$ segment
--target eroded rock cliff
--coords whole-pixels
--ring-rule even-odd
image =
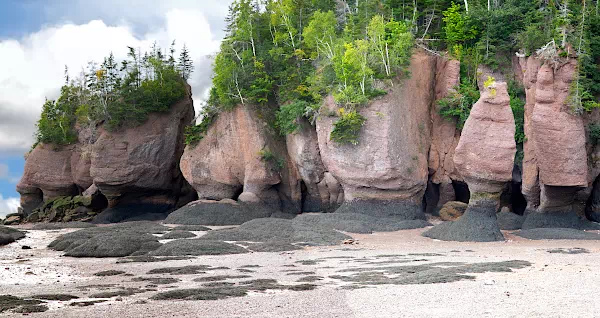
[[[294,214],[301,211],[300,177],[294,163],[290,158],[284,140],[275,133],[262,118],[259,107],[252,105],[239,105],[233,110],[221,113],[200,142],[187,147],[181,159],[181,168],[184,176],[197,192],[200,199],[216,200],[235,199],[246,204],[253,205],[260,210],[269,208],[272,212],[283,211]],[[199,213],[210,213],[202,210],[203,205],[196,205]],[[257,212],[263,216],[272,213]]]
[[[335,113],[339,110],[331,97],[326,100],[316,125],[320,152],[325,167],[343,187],[345,200],[344,210],[365,213],[387,215],[403,215],[408,218],[423,218],[421,203],[428,179],[428,154],[430,143],[430,110],[434,97],[436,58],[420,51],[414,54],[409,68],[410,76],[394,83],[388,94],[372,101],[359,111],[367,120],[361,131],[358,145],[341,145],[329,139],[336,118],[323,115],[329,113]],[[379,207],[371,207],[373,203]],[[381,204],[386,201],[390,204]]]
[[[172,106],[168,112],[151,114],[146,122],[140,126],[111,131],[104,129],[103,125],[77,126],[78,140],[76,144],[59,147],[42,144],[37,145],[27,157],[24,174],[16,189],[21,193],[21,204],[26,215],[45,202],[61,197],[77,196],[90,187],[97,187],[103,196],[107,198],[111,209],[103,212],[105,221],[119,221],[125,218],[151,212],[166,212],[193,199],[185,190],[187,183],[183,178],[179,169],[179,160],[184,150],[183,138],[184,128],[191,123],[194,113],[191,95],[187,94],[185,98]]]

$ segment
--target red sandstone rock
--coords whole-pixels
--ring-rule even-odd
[[[438,201],[437,207],[440,208],[446,203],[455,199],[455,195],[454,190],[451,184],[452,180],[463,181],[455,168],[453,159],[455,150],[460,137],[460,132],[456,126],[456,120],[441,117],[437,101],[447,96],[451,93],[460,82],[460,62],[457,60],[449,60],[439,57],[436,63],[435,101],[431,108],[431,145],[429,153],[429,169],[433,172],[430,177],[432,183],[440,185],[440,197]]]
[[[411,77],[396,82],[387,94],[371,102],[365,107],[360,109],[360,113],[367,119],[361,131],[358,145],[340,145],[330,140],[330,134],[337,118],[324,115],[328,112],[335,112],[337,108],[331,96],[326,100],[317,123],[317,132],[322,159],[326,169],[342,184],[346,202],[356,199],[403,200],[420,203],[427,183],[428,175],[427,155],[429,150],[431,117],[429,111],[434,98],[434,90],[436,59],[420,50],[413,56],[409,70]]]
[[[509,97],[507,91],[507,84],[503,82],[496,82],[491,86],[484,89],[478,102],[473,107],[463,129],[458,146],[455,151],[454,160],[457,169],[467,183],[472,194],[480,192],[487,193],[500,193],[506,182],[511,181],[516,149],[516,144],[514,139],[515,125],[513,115],[509,103]]]
[[[70,162],[73,146],[65,146],[57,149],[52,145],[38,144],[28,156],[25,165],[24,174],[17,186],[17,190],[22,194],[22,206],[24,207],[32,205],[27,202],[33,200],[32,196],[37,194],[39,196],[40,189],[45,200],[55,198],[59,196],[65,196],[77,194],[78,192],[73,180],[71,172],[71,162]]]
[[[113,205],[115,201],[130,193],[149,193],[158,192],[175,194],[172,199],[162,203],[174,205],[178,191],[181,189],[183,180],[179,170],[179,159],[184,149],[183,138],[184,128],[191,123],[194,116],[193,104],[190,94],[185,99],[173,105],[167,113],[154,113],[149,115],[147,121],[139,126],[111,132],[101,128],[99,132],[99,136],[92,148],[90,174],[97,186]]]
[[[531,123],[539,173],[540,183],[551,186],[577,186],[584,187],[588,185],[588,179],[587,156],[585,144],[586,140],[586,135],[581,116],[573,114],[567,103],[571,84],[575,75],[577,64],[576,60],[572,59],[555,70],[550,65],[543,65],[538,72],[535,99],[536,103],[531,119]]]
[[[200,199],[218,200],[235,198],[241,192],[240,199],[259,197],[264,203],[279,205],[281,199],[293,202],[294,208],[299,211],[299,203],[301,198],[299,176],[287,154],[287,150],[284,143],[271,135],[266,124],[257,113],[257,107],[250,105],[241,105],[230,111],[221,113],[207,132],[204,138],[196,145],[187,147],[181,159],[181,170],[186,179],[198,193]]]

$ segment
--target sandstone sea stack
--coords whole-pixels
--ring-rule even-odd
[[[471,195],[468,208],[463,216],[455,222],[442,224],[424,233],[428,237],[445,240],[462,241],[496,241],[504,239],[496,220],[496,213],[499,207],[500,194],[507,182],[512,179],[512,175],[516,146],[514,138],[515,124],[509,101],[506,82],[497,82],[490,76],[484,87],[479,100],[473,107],[463,129],[454,157],[454,162],[457,169],[468,185]]]

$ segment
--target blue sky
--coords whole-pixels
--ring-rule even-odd
[[[225,16],[231,0],[6,0],[0,0],[0,89],[0,217],[15,210],[19,195],[15,190],[16,182],[23,173],[25,163],[23,157],[34,142],[35,125],[45,98],[56,98],[62,83],[64,65],[68,66],[74,76],[91,60],[98,61],[113,51],[117,59],[125,55],[127,46],[145,48],[155,41],[164,48],[174,39],[181,45],[185,43],[190,49],[196,69],[190,81],[196,106],[200,104],[210,86],[211,66],[210,56],[216,52],[223,34]]]

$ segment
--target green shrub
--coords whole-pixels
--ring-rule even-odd
[[[172,46],[168,58],[155,44],[151,51],[143,53],[130,48],[128,57],[119,68],[112,52],[99,67],[91,61],[87,70],[78,80],[70,80],[66,69],[66,83],[61,89],[61,94],[57,101],[46,101],[40,119],[37,124],[36,143],[51,143],[57,145],[69,144],[77,141],[77,135],[74,129],[76,121],[83,125],[105,121],[108,130],[115,130],[125,127],[137,126],[145,122],[150,113],[169,111],[171,105],[185,97],[187,88],[185,81],[192,69],[192,63],[185,48],[181,54],[180,63],[175,63],[174,50]]]
[[[593,145],[598,145],[600,142],[600,124],[594,123],[588,125],[588,134],[589,142]]]
[[[61,89],[61,94],[58,101],[48,100],[44,103],[41,116],[37,124],[36,143],[56,144],[57,146],[71,144],[77,141],[77,136],[73,127],[75,123],[75,111],[78,105],[78,96],[75,87],[63,86]]]
[[[296,132],[299,127],[298,120],[307,113],[307,109],[311,109],[310,103],[300,100],[298,100],[287,104],[280,107],[276,114],[276,125],[282,135],[292,134]]]
[[[446,97],[438,100],[439,110],[440,115],[445,118],[457,120],[457,128],[462,129],[470,113],[472,107],[480,97],[480,93],[476,85],[469,83],[463,83],[458,86]]]
[[[512,80],[508,82],[508,93],[510,97],[510,107],[511,107],[515,122],[515,140],[518,145],[524,143],[526,138],[524,130],[525,98],[525,92],[524,87],[515,81]]]
[[[217,110],[210,106],[205,104],[201,115],[202,119],[200,124],[185,127],[184,137],[185,143],[187,145],[194,145],[203,139],[206,133],[212,124],[216,119],[218,115]]]
[[[357,145],[359,142],[359,137],[360,131],[366,120],[366,118],[361,115],[355,110],[346,112],[343,108],[340,111],[340,117],[334,124],[334,128],[331,133],[330,138],[333,141],[342,144],[350,144]]]
[[[268,148],[264,148],[260,151],[259,152],[259,157],[260,155],[262,161],[268,163],[272,164],[275,169],[279,170],[283,169],[285,163],[283,159],[279,158]]]

